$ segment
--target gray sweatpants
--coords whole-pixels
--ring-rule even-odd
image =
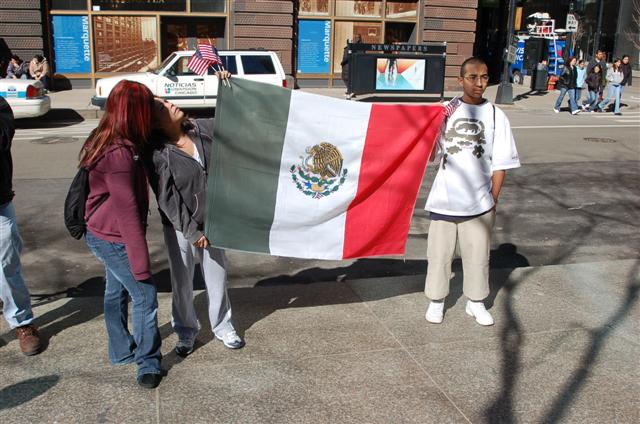
[[[459,244],[463,267],[463,294],[472,301],[481,301],[489,295],[489,259],[491,234],[495,221],[495,211],[490,211],[478,217],[460,223],[456,223],[439,220],[432,220],[429,228],[427,253],[428,265],[425,287],[425,295],[432,300],[442,300],[448,295],[451,275],[451,263],[455,252],[456,242]]]
[[[180,232],[168,226],[163,226],[164,237],[168,252],[173,296],[172,301],[172,325],[178,336],[179,340],[187,344],[193,344],[200,326],[196,314],[193,299],[193,280],[196,263],[200,263],[207,291],[209,320],[214,334],[220,337],[234,330],[231,307],[227,292],[227,259],[224,251],[210,246],[206,249],[193,246]]]

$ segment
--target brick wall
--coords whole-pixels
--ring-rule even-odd
[[[12,54],[18,54],[23,60],[28,61],[36,54],[44,54],[42,11],[42,7],[41,0],[0,0],[0,60],[5,59]],[[1,69],[1,74],[4,75],[5,69]]]
[[[467,58],[473,54],[473,47],[475,39],[476,20],[478,0],[423,0],[424,14],[423,41],[427,42],[432,41],[447,41],[447,63],[445,75],[445,89],[458,89],[456,78],[459,71],[459,65]]]
[[[232,26],[231,49],[238,49],[262,48],[275,51],[281,60],[285,73],[292,74],[293,24],[293,1],[289,0],[237,0],[232,3]]]

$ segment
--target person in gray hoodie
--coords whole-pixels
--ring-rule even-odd
[[[193,302],[193,278],[196,264],[200,261],[202,274],[207,288],[209,317],[214,335],[230,349],[242,348],[246,342],[236,333],[232,320],[232,312],[227,290],[227,260],[224,251],[211,246],[204,233],[204,213],[206,198],[208,169],[213,140],[213,119],[188,119],[184,112],[170,102],[157,98],[154,115],[157,132],[150,158],[150,181],[157,200],[163,222],[163,233],[168,252],[173,296],[172,303],[172,325],[178,336],[175,352],[184,357],[192,353],[199,326]]]
[[[622,83],[624,79],[624,75],[621,66],[622,62],[620,58],[616,58],[611,66],[606,73],[607,86],[608,90],[606,98],[596,106],[602,113],[609,102],[613,98],[615,102],[614,105],[614,115],[623,115],[620,111],[620,102]]]

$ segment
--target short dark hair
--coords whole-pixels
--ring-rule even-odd
[[[470,64],[479,65],[483,65],[487,66],[486,62],[482,59],[476,56],[468,58],[461,64],[460,69],[460,77],[464,77],[465,71],[466,66]]]
[[[626,59],[624,58],[629,58],[629,55],[626,55],[626,54],[622,56],[622,60]]]
[[[13,54],[11,57],[12,60],[21,61],[21,59],[17,54]]]
[[[37,54],[34,57],[38,62],[42,62],[44,59],[43,55]]]

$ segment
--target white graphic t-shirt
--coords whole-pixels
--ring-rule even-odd
[[[439,214],[457,216],[471,216],[481,214],[493,208],[494,202],[491,193],[491,178],[494,171],[520,167],[518,155],[508,119],[500,109],[486,101],[479,105],[472,105],[461,102],[455,111],[448,119],[445,131],[437,143],[437,153],[442,155],[439,168],[424,209]]]

